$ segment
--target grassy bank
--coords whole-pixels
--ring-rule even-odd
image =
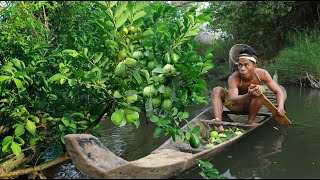
[[[315,28],[314,30],[302,32],[298,32],[289,34],[288,38],[288,42],[284,49],[281,50],[275,58],[271,60],[271,64],[267,68],[268,71],[271,72],[277,71],[279,75],[279,82],[285,84],[308,85],[310,84],[310,75],[316,79],[320,79],[320,59],[319,61],[320,53],[320,28]]]
[[[279,76],[278,81],[282,84],[290,84],[302,86],[310,85],[320,79],[320,59],[319,61],[320,53],[320,24],[311,30],[306,30],[298,32],[293,32],[288,34],[285,44],[283,49],[278,52],[274,59],[264,59],[260,57],[261,62],[257,66],[263,68],[269,71],[272,76],[276,70]],[[214,65],[214,68],[210,70],[205,79],[215,79],[221,81],[226,81],[230,73],[228,62],[230,48],[235,44],[239,43],[231,38],[223,37],[223,38],[214,40],[212,44],[206,44],[200,45],[199,49],[204,50],[210,47],[213,48],[213,52],[214,56],[212,61]],[[312,76],[315,81],[311,82]],[[259,55],[259,50],[257,50],[257,51]]]

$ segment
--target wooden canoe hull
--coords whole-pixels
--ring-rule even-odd
[[[183,172],[192,168],[197,164],[199,159],[203,160],[207,160],[249,135],[253,131],[271,119],[271,113],[256,127],[250,127],[243,135],[233,138],[211,148],[206,148],[204,145],[197,149],[191,148],[189,144],[184,143],[178,139],[174,143],[171,137],[161,146],[155,150],[149,155],[137,160],[129,162],[115,155],[102,144],[99,139],[89,134],[70,134],[65,136],[66,147],[73,162],[78,169],[83,172],[94,178],[104,179],[113,178],[117,179],[146,178],[168,178],[179,175]],[[201,129],[210,128],[208,124],[200,121],[210,118],[211,111],[212,107],[210,107],[189,122],[194,125],[199,124]]]

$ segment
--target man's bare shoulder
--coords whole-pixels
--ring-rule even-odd
[[[260,78],[260,79],[264,81],[269,80],[270,76],[271,77],[269,72],[267,70],[260,68],[256,68],[255,72],[257,73]]]
[[[236,83],[236,84],[240,83],[240,76],[238,71],[235,71],[234,73],[230,75],[228,79],[228,83]]]

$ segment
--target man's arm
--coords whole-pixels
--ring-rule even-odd
[[[251,96],[249,93],[243,94],[244,95],[239,95],[238,96],[239,92],[236,81],[236,75],[235,77],[234,74],[230,76],[228,80],[228,90],[230,99],[230,103],[233,105],[240,105],[245,101],[246,101],[250,100]]]
[[[285,114],[284,105],[284,95],[281,89],[278,84],[274,81],[269,73],[265,70],[264,71],[264,79],[263,79],[268,87],[269,87],[269,89],[275,93],[278,106],[277,105],[278,113],[281,117],[282,116]]]

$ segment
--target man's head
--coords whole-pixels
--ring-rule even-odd
[[[238,60],[238,69],[240,74],[243,79],[250,79],[250,78],[254,76],[252,76],[256,67],[257,59],[257,54],[253,49],[244,47],[241,51],[240,51]]]

